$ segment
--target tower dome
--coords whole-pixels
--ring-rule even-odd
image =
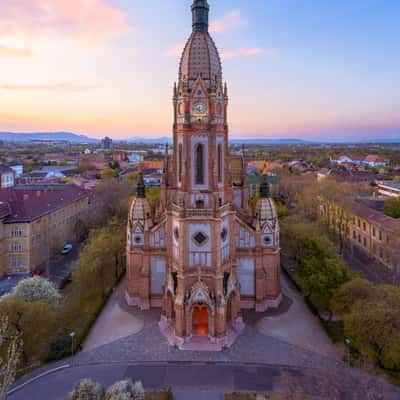
[[[143,174],[140,170],[138,177],[137,186],[137,194],[136,198],[132,202],[129,214],[129,221],[132,227],[136,223],[140,223],[143,227],[148,228],[152,227],[151,208],[148,201],[145,196],[145,187],[143,179]]]
[[[260,186],[260,197],[257,202],[256,207],[255,214],[256,220],[256,224],[258,223],[262,226],[267,223],[273,228],[275,228],[278,218],[276,208],[274,202],[270,196],[270,190],[268,180],[267,169],[265,164],[264,168],[261,185]]]
[[[208,20],[209,8],[207,0],[195,0],[192,6],[193,20],[193,31],[185,46],[180,62],[179,79],[180,82],[187,82],[190,89],[199,76],[203,79],[209,88],[217,84],[222,82],[222,69],[220,57],[216,46],[208,31]]]

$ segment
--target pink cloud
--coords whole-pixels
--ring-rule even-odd
[[[185,45],[184,43],[177,43],[166,50],[164,53],[165,56],[173,58],[179,57],[182,55]]]
[[[103,40],[107,38],[127,32],[129,28],[127,18],[124,12],[113,6],[104,0],[2,0],[0,2],[0,36],[5,35],[9,36],[16,35],[29,36],[33,34],[50,33],[61,33],[91,41]]]
[[[223,59],[227,59],[239,57],[248,57],[255,56],[263,54],[272,54],[272,50],[264,50],[260,48],[238,48],[240,49],[228,50],[223,50],[220,52],[221,56]]]
[[[230,12],[230,13],[223,17],[215,20],[210,23],[210,29],[209,29],[211,33],[219,33],[229,31],[244,25],[245,23],[240,14],[239,10],[234,10]]]
[[[31,50],[30,49],[22,48],[14,48],[2,46],[0,46],[0,58],[27,58],[32,56],[33,55]]]

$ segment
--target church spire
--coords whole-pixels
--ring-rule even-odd
[[[267,166],[266,162],[265,162],[262,174],[262,181],[260,187],[260,198],[268,198],[270,195],[270,188],[268,180],[267,167]]]
[[[209,18],[209,6],[207,0],[194,0],[192,5],[193,25],[192,23],[193,28],[193,32],[208,32]]]
[[[136,197],[139,198],[145,198],[145,185],[143,177],[143,166],[140,164],[138,167],[137,187],[137,192]]]

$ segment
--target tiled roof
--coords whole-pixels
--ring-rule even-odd
[[[400,219],[395,219],[385,215],[385,214],[365,205],[359,201],[355,201],[353,205],[353,213],[358,216],[379,227],[386,231],[390,231],[397,234],[400,234]]]
[[[60,209],[64,208],[72,203],[88,196],[88,194],[85,190],[74,185],[24,185],[0,190],[0,202],[9,203],[11,213],[5,220],[6,223],[17,222],[29,222]]]
[[[0,219],[1,219],[9,215],[11,211],[10,210],[9,204],[7,203],[0,202]]]
[[[0,174],[3,173],[14,173],[14,172],[10,167],[2,165],[0,165]]]

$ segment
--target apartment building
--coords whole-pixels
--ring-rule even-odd
[[[30,185],[17,186],[0,190],[0,252],[1,256],[0,271],[0,276],[34,272],[39,270],[43,270],[51,256],[59,252],[66,242],[72,242],[76,240],[77,225],[87,220],[90,202],[88,192],[74,185],[55,185]]]

